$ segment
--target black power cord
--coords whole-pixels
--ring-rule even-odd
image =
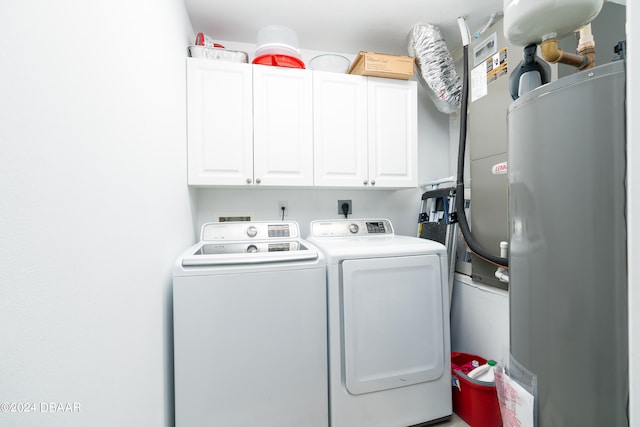
[[[345,220],[348,216],[349,208],[349,204],[345,202],[341,205],[342,213],[344,214]]]
[[[460,128],[458,158],[457,169],[456,196],[456,211],[460,228],[467,245],[472,252],[476,255],[490,263],[503,267],[508,268],[508,259],[491,254],[476,241],[471,232],[465,212],[464,199],[464,166],[467,131],[468,95],[469,90],[468,85],[468,45],[464,45],[463,50],[463,81],[460,120]]]

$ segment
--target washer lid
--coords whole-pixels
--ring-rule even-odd
[[[280,241],[274,242],[270,241],[242,242],[201,242],[182,258],[182,266],[208,266],[238,264],[250,264],[308,260],[318,259],[318,252],[298,239],[293,241]]]
[[[210,222],[203,225],[201,231],[201,241],[188,250],[181,258],[181,266],[206,266],[251,264],[309,260],[314,260],[320,257],[316,249],[299,238],[300,234],[298,224],[293,221],[274,222],[260,221],[239,221],[235,222]]]

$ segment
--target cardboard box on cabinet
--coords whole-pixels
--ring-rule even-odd
[[[407,80],[413,76],[414,70],[414,57],[408,56],[403,56],[361,51],[353,62],[349,70],[349,74],[354,74],[366,76],[379,77]]]

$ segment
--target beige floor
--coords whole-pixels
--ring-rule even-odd
[[[468,427],[470,426],[466,423],[459,417],[454,413],[449,421],[437,424],[432,427]]]

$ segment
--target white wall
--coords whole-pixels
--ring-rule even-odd
[[[469,276],[456,274],[453,289],[451,313],[451,343],[452,351],[469,353],[481,356],[486,359],[493,359],[504,365],[508,362],[509,348],[509,300],[507,291],[473,282]]]
[[[0,408],[1,426],[168,426],[173,424],[171,314],[171,274],[173,261],[193,239],[191,203],[186,183],[184,58],[190,30],[181,0],[119,0],[100,2],[34,0],[4,3],[0,15],[0,402],[33,403],[32,412],[7,412],[8,406]],[[51,413],[48,402],[68,404],[80,411],[69,413]]]
[[[376,190],[272,189],[226,189],[198,190],[198,209],[197,228],[207,221],[217,221],[219,216],[234,216],[240,214],[248,214],[255,220],[281,220],[278,201],[287,200],[290,214],[284,218],[299,223],[303,237],[307,237],[309,232],[309,224],[312,220],[336,218],[343,218],[338,212],[338,199],[351,199],[353,207],[351,218],[372,217],[380,217],[390,219],[397,234],[416,235],[421,192],[413,189],[393,191]]]
[[[640,228],[638,219],[640,214],[640,123],[635,119],[640,113],[640,82],[638,78],[640,74],[640,32],[637,25],[640,20],[640,7],[637,2],[630,1],[627,5],[627,20],[626,25],[628,53],[627,70],[627,162],[629,166],[627,170],[627,197],[628,255],[629,311],[629,340],[630,388],[630,427],[640,426],[640,265],[638,261],[640,257]],[[632,25],[634,21],[636,26]]]
[[[287,219],[299,222],[304,237],[308,235],[310,221],[318,219],[339,218],[337,200],[351,199],[353,203],[353,214],[349,217],[384,217],[391,220],[398,234],[413,235],[417,234],[417,220],[423,189],[389,190],[365,189],[357,190],[321,189],[312,188],[300,189],[236,188],[238,189],[198,189],[198,209],[195,227],[197,233],[203,223],[218,220],[218,216],[223,215],[250,214],[253,220],[275,220],[281,218],[277,203],[281,200],[287,200],[289,208]],[[424,183],[450,175],[449,160],[449,116],[438,111],[428,97],[424,89],[418,84],[419,183]],[[220,41],[226,48],[248,52],[250,59],[254,56],[255,45],[226,41]],[[301,56],[306,63],[317,54],[326,53],[301,49]],[[352,60],[354,54],[342,54]]]

